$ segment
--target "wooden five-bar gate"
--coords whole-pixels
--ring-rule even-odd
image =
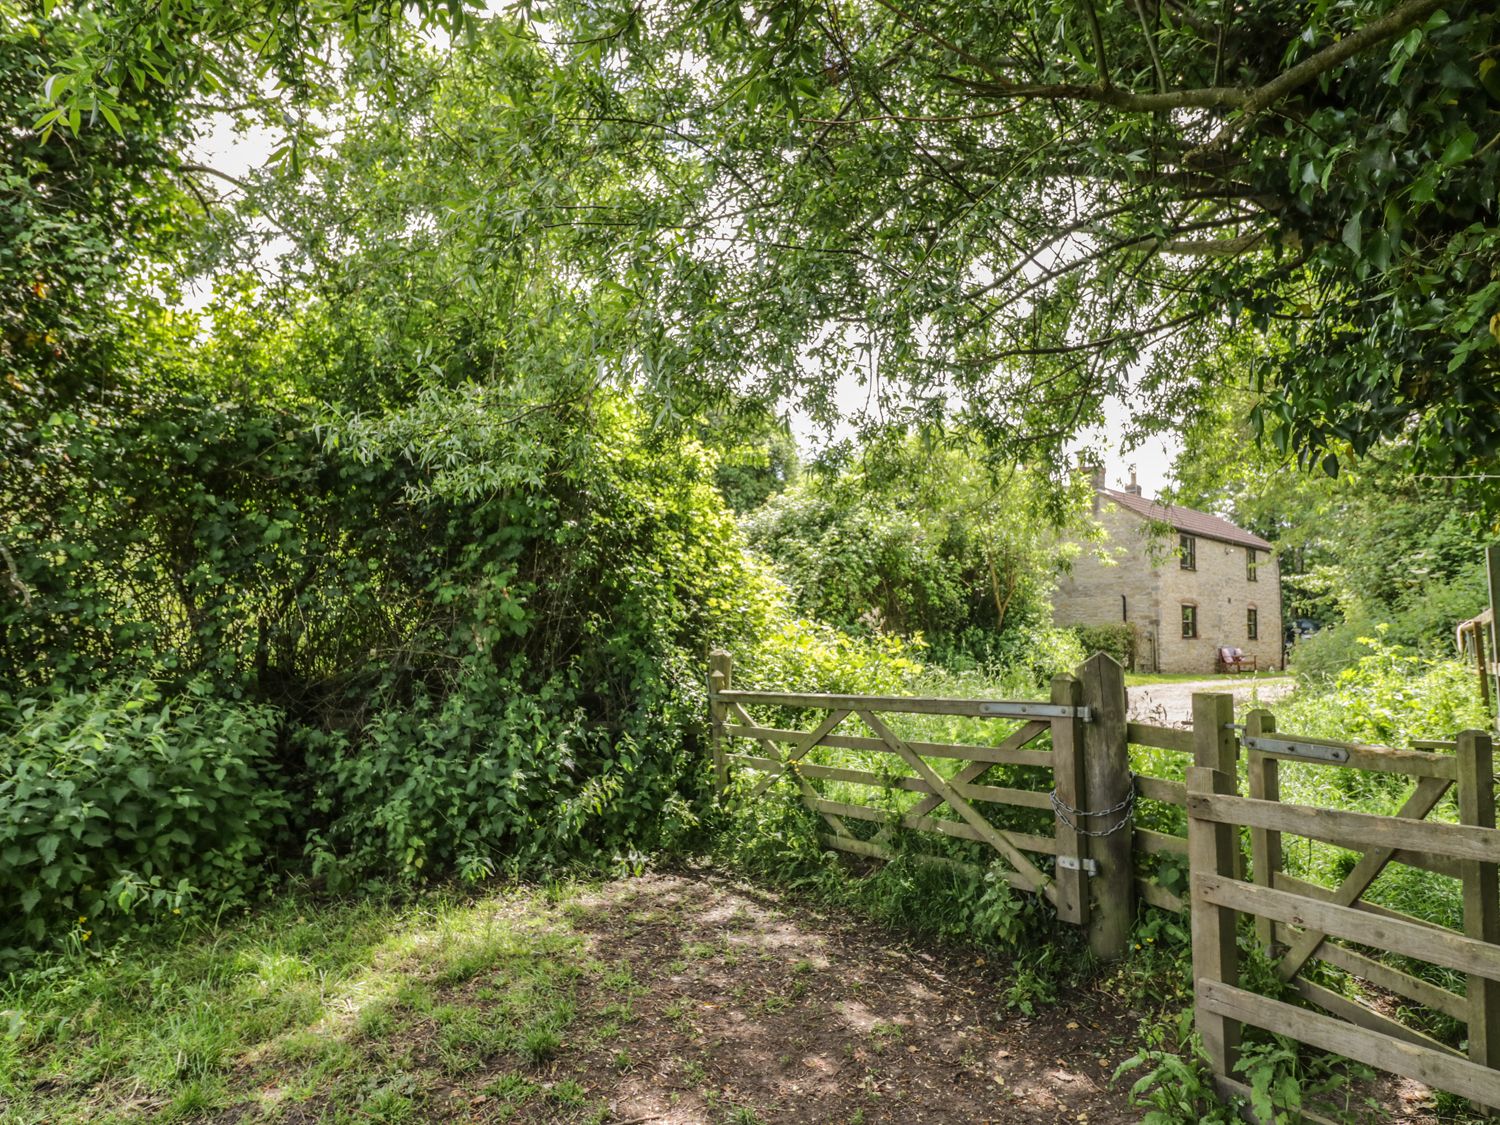
[[[1122,670],[1102,653],[1053,683],[1046,701],[937,699],[740,690],[727,653],[711,656],[709,691],[717,785],[738,800],[759,799],[783,777],[823,823],[822,842],[829,849],[882,861],[894,856],[896,832],[966,841],[974,863],[934,854],[930,861],[989,873],[1051,902],[1060,920],[1086,927],[1092,951],[1106,959],[1126,952],[1139,903],[1190,914],[1198,1028],[1222,1093],[1244,1096],[1249,1090],[1234,1077],[1242,1026],[1253,1026],[1458,1094],[1483,1107],[1500,1107],[1500,836],[1496,828],[1492,736],[1476,730],[1407,750],[1279,734],[1270,711],[1251,711],[1239,726],[1230,694],[1195,694],[1191,730],[1128,722]],[[1394,776],[1412,789],[1393,817],[1282,800],[1282,765],[1291,761],[1300,770],[1353,770]],[[1462,932],[1365,900],[1379,876],[1393,864],[1412,866],[1462,887]],[[1335,887],[1309,881],[1283,870],[1287,835],[1346,850],[1349,871]],[[934,742],[904,737],[891,716],[953,716],[1004,723],[990,741]],[[1279,995],[1251,991],[1239,977],[1241,940],[1258,942],[1275,964]],[[1467,1026],[1462,1050],[1402,1021],[1393,997]],[[1357,987],[1339,992],[1307,976],[1317,962],[1353,979]],[[1448,970],[1464,982],[1459,991],[1418,963]],[[849,791],[868,792],[883,805],[848,798]],[[749,771],[745,780],[731,786],[732,771]],[[832,799],[829,786],[840,785],[846,799]],[[1004,785],[986,778],[1001,766]]]

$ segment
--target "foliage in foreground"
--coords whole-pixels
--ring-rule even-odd
[[[260,889],[267,860],[282,845],[291,805],[273,763],[277,713],[271,708],[212,699],[205,690],[166,700],[149,681],[95,692],[70,692],[42,701],[0,702],[0,912],[6,919],[0,937],[35,944],[66,935],[81,943],[126,919],[162,919],[199,903],[221,910],[243,905]]]

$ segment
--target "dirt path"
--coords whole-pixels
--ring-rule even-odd
[[[1130,720],[1183,728],[1191,724],[1192,696],[1195,692],[1216,691],[1230,691],[1235,697],[1237,705],[1255,699],[1268,706],[1288,694],[1294,686],[1294,679],[1288,676],[1239,681],[1220,678],[1188,682],[1155,684],[1131,687],[1127,690]]]
[[[560,1078],[577,1076],[611,1108],[608,1120],[671,1123],[874,1123],[1085,1122],[1097,1125],[1139,1120],[1108,1076],[1131,1050],[1138,1020],[1118,1003],[1097,995],[1068,995],[1029,1018],[1006,1010],[999,1001],[1005,977],[981,958],[922,952],[889,935],[785,905],[772,894],[705,873],[651,876],[612,884],[566,908],[572,926],[589,937],[594,956],[629,973],[638,986],[618,1037],[557,1062]],[[580,1021],[588,1020],[589,999],[580,994]]]

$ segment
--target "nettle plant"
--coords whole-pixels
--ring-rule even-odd
[[[266,865],[287,823],[288,802],[272,767],[276,714],[271,708],[210,699],[191,693],[166,699],[151,681],[90,693],[63,693],[47,699],[0,699],[0,944],[14,953],[72,934],[82,943],[131,919],[218,911],[246,903],[264,879]]]

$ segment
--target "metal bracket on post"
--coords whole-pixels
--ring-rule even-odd
[[[1342,763],[1348,761],[1349,753],[1345,748],[1321,743],[1259,736],[1243,738],[1242,744],[1245,748],[1259,752],[1325,762]]]
[[[998,716],[1020,718],[1076,718],[1085,723],[1091,721],[1091,712],[1088,706],[1072,706],[1025,702],[1007,702],[984,702],[979,705],[979,715],[984,716]]]
[[[1068,870],[1081,870],[1091,876],[1098,875],[1098,866],[1097,861],[1091,858],[1081,858],[1061,855],[1056,858],[1056,865],[1059,869]]]

